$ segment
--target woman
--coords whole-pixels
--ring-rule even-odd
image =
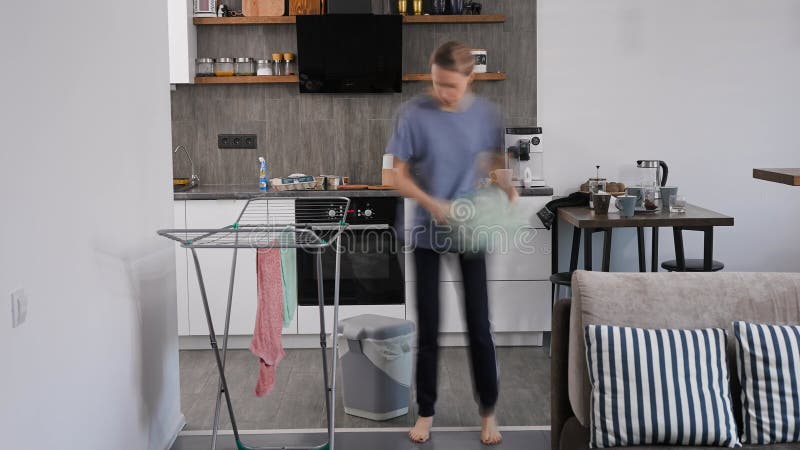
[[[439,315],[439,257],[442,252],[450,251],[446,228],[451,202],[467,196],[475,190],[477,182],[488,173],[487,161],[494,165],[502,162],[502,123],[497,108],[488,101],[474,96],[470,90],[474,60],[469,47],[457,42],[449,42],[436,49],[430,60],[433,85],[429,93],[402,104],[387,151],[394,155],[396,185],[403,196],[414,199],[419,205],[408,244],[412,245],[417,277],[418,344],[416,384],[419,418],[408,434],[413,442],[421,443],[428,440],[433,421],[437,382]],[[483,254],[458,253],[464,284],[464,299],[474,384],[482,422],[481,441],[485,444],[498,444],[502,439],[495,420],[494,409],[498,395],[498,376],[494,344],[489,319],[485,260]],[[509,185],[501,186],[513,201],[518,193]]]

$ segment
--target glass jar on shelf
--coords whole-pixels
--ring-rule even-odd
[[[214,63],[214,72],[215,76],[233,76],[235,72],[234,71],[234,58],[229,58],[224,57],[222,58],[217,58]]]
[[[196,58],[196,76],[203,77],[215,76],[214,67],[214,60],[211,58]]]
[[[273,75],[273,64],[274,64],[272,60],[264,59],[260,59],[256,61],[257,65],[257,76],[269,76]]]
[[[248,57],[237,57],[235,63],[235,76],[251,76],[255,75],[255,67],[253,59]]]
[[[283,53],[272,53],[272,59],[274,63],[273,66],[273,75],[284,75],[283,70]]]
[[[283,53],[283,68],[282,75],[291,75],[295,74],[295,64],[294,62],[295,58],[295,54],[286,52],[288,53]]]

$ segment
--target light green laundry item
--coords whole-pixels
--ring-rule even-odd
[[[526,227],[527,221],[523,211],[517,202],[511,202],[505,192],[495,186],[491,186],[477,190],[468,196],[457,199],[452,202],[447,225],[451,241],[450,245],[452,249],[467,254],[471,253],[496,252],[504,253],[518,247],[526,245],[534,236],[526,231],[531,227]]]
[[[296,248],[280,248],[281,262],[281,270],[283,290],[283,324],[284,328],[290,325],[294,317],[297,306],[297,280],[296,257]]]

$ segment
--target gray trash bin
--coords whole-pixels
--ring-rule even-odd
[[[416,325],[410,321],[369,314],[345,319],[340,322],[338,342],[342,372],[342,385],[344,409],[347,414],[379,421],[386,420],[404,415],[408,413],[412,373],[413,343]]]

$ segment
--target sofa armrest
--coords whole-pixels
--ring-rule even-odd
[[[568,419],[575,416],[570,404],[568,389],[568,352],[571,300],[567,298],[556,301],[552,316],[551,351],[552,358],[551,363],[551,450],[559,450],[561,430]]]

